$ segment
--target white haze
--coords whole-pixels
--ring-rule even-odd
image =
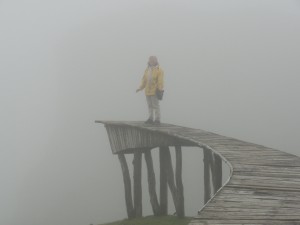
[[[300,2],[296,0],[226,0],[189,1],[169,0],[130,0],[126,1],[106,0],[78,0],[42,1],[0,0],[0,97],[1,103],[0,132],[0,225],[81,225],[94,224],[126,218],[122,178],[118,158],[112,155],[104,127],[93,122],[97,119],[106,120],[146,120],[147,113],[144,95],[134,93],[139,84],[149,55],[157,55],[165,74],[165,98],[161,103],[163,122],[207,130],[300,155],[299,129],[300,59]],[[184,151],[184,175],[186,190],[192,190],[186,196],[190,215],[201,206],[200,187],[202,172],[200,151]],[[150,214],[149,202],[144,202],[145,214]]]

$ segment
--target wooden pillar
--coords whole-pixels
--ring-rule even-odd
[[[158,201],[156,190],[156,181],[155,174],[153,166],[153,162],[151,153],[151,149],[149,149],[144,152],[145,161],[146,161],[148,180],[148,186],[150,199],[151,207],[152,205],[153,214],[156,216],[160,215],[160,207]]]
[[[205,148],[203,149],[203,153],[204,171],[204,204],[205,204],[210,200],[211,196],[211,171],[212,155],[211,150]]]
[[[176,147],[176,183],[175,185],[174,174],[170,151],[168,147],[164,147],[165,155],[165,161],[167,173],[167,178],[168,184],[173,200],[176,211],[178,217],[184,217],[185,213],[184,212],[184,200],[183,194],[182,173],[182,154],[181,149],[180,147]]]
[[[214,174],[213,175],[213,179],[214,193],[216,193],[222,186],[222,160],[220,156],[214,153],[213,156],[213,165],[214,169],[213,170]]]
[[[141,175],[142,153],[140,152],[136,152],[135,154],[134,152],[133,165],[133,169],[134,169],[133,173],[134,185],[134,208],[136,217],[142,217],[142,194]]]
[[[166,159],[166,152],[164,147],[160,147],[159,149],[160,167],[160,215],[167,215],[168,213],[168,194],[167,178]]]
[[[168,147],[164,147],[164,150],[166,154],[165,157],[166,155],[165,165],[166,163],[167,177],[168,185],[172,196],[175,208],[177,213],[178,204],[177,199],[177,189],[175,185],[174,176],[173,168],[172,164],[170,151]]]
[[[127,162],[124,154],[118,154],[118,157],[121,165],[123,177],[125,194],[125,200],[127,212],[128,218],[130,219],[135,217],[135,211],[133,207],[132,197],[131,188],[131,181],[128,168]]]
[[[176,156],[176,170],[175,174],[176,178],[177,196],[178,207],[177,208],[177,216],[181,218],[185,216],[184,199],[184,191],[182,179],[182,153],[181,146],[175,146]]]

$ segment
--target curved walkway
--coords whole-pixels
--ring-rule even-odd
[[[105,124],[107,128],[111,126],[123,127],[125,129],[129,128],[138,131],[145,131],[170,138],[174,138],[182,140],[200,147],[210,149],[221,156],[224,161],[228,164],[231,170],[231,175],[229,180],[203,208],[190,224],[193,225],[242,224],[246,225],[255,224],[276,224],[293,225],[300,224],[300,158],[296,156],[277,150],[251,143],[223,136],[213,133],[201,130],[167,124],[155,125],[147,125],[142,122],[95,121]],[[123,137],[124,140],[129,137]]]

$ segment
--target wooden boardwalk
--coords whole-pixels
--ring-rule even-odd
[[[258,224],[278,224],[291,225],[300,224],[300,158],[291,154],[259,145],[223,136],[202,130],[189,128],[167,124],[156,125],[147,125],[142,122],[95,121],[105,124],[107,129],[113,153],[124,152],[145,147],[156,147],[162,144],[171,146],[179,143],[185,143],[185,145],[196,146],[209,149],[222,157],[222,158],[229,166],[231,171],[230,178],[216,194],[202,209],[197,216],[195,216],[190,225],[245,224],[243,225]]]

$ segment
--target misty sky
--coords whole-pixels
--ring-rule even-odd
[[[117,157],[112,155],[104,127],[93,120],[144,120],[148,117],[144,94],[134,92],[139,85],[149,56],[156,55],[165,73],[165,96],[161,104],[162,122],[197,128],[282,150],[300,156],[300,105],[299,101],[300,89],[300,0],[186,0],[126,0],[78,0],[42,1],[0,0],[0,100],[1,104],[0,147],[0,225],[79,225],[94,224],[126,218],[123,188],[120,166]],[[187,183],[185,189],[197,194],[199,184],[191,184],[195,174],[187,172],[198,170],[200,184],[201,170],[201,153],[194,149],[184,154],[184,177]],[[191,202],[189,207],[197,211],[196,205],[202,206],[200,196],[199,202]],[[151,213],[148,202],[144,202],[145,214]],[[193,197],[185,196],[193,201]]]

